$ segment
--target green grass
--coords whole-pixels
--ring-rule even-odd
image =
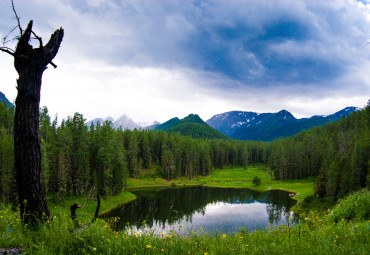
[[[17,212],[11,211],[9,207],[1,207],[0,212],[0,248],[23,247],[25,254],[204,254],[316,254],[369,254],[369,235],[370,221],[353,222],[341,221],[337,223],[329,222],[326,217],[321,220],[316,214],[309,214],[301,224],[293,226],[284,226],[251,232],[242,231],[236,234],[223,235],[218,233],[212,234],[206,233],[201,230],[191,233],[182,231],[180,235],[173,232],[160,234],[131,232],[130,230],[115,232],[110,228],[110,224],[100,220],[85,229],[74,231],[71,219],[58,210],[54,212],[53,221],[40,226],[37,231],[22,228]]]
[[[207,233],[202,230],[195,232],[172,232],[160,234],[133,232],[129,230],[115,232],[110,226],[118,219],[111,219],[109,223],[99,219],[84,230],[75,230],[69,215],[69,206],[75,202],[83,204],[85,197],[74,198],[65,200],[62,205],[50,204],[53,216],[52,220],[44,224],[40,224],[37,231],[23,228],[19,218],[19,212],[11,210],[10,206],[0,205],[0,248],[22,247],[25,254],[204,254],[210,255],[215,254],[368,254],[370,249],[370,228],[369,213],[370,209],[367,205],[370,195],[369,191],[361,191],[343,200],[326,215],[318,215],[312,212],[302,215],[301,223],[296,225],[273,227],[262,230],[249,232],[241,230],[238,234],[229,234]],[[204,178],[196,178],[192,180],[180,179],[168,182],[160,179],[129,180],[143,186],[168,185],[192,185],[201,184],[222,187],[253,187],[251,181],[254,176],[258,175],[262,180],[262,185],[257,189],[280,188],[304,194],[310,194],[313,186],[313,180],[282,182],[271,181],[267,172],[260,170],[261,166],[249,167],[247,171],[240,169],[229,169],[215,171],[211,176]],[[350,201],[356,201],[365,213],[361,212],[361,217],[354,216],[354,221],[339,220],[333,220],[332,216],[339,212],[345,212],[351,205]],[[118,204],[127,202],[136,197],[132,193],[124,192],[118,195],[110,197],[106,200],[102,199],[102,211],[106,210]],[[89,222],[96,205],[96,201],[88,200],[84,208],[80,209],[77,217],[84,223]]]
[[[49,200],[48,199],[48,204],[51,211],[52,215],[58,214],[62,214],[66,216],[70,215],[70,207],[73,203],[77,203],[83,207],[77,210],[78,220],[84,223],[91,221],[92,217],[94,214],[97,204],[95,199],[90,199],[86,200],[87,196],[81,196],[79,197],[67,198],[61,203]],[[123,191],[117,195],[112,196],[108,196],[106,199],[102,197],[99,199],[101,200],[100,213],[98,214],[102,214],[116,207],[134,200],[136,197],[133,193]]]

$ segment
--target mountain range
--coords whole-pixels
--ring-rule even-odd
[[[291,136],[296,134],[303,130],[313,128],[311,127],[323,125],[329,122],[335,121],[355,111],[361,110],[360,108],[354,107],[348,107],[331,115],[325,116],[313,116],[308,118],[296,119],[290,112],[283,110],[276,113],[261,113],[237,111],[233,111],[215,115],[205,122],[210,126],[221,132],[231,138],[240,140],[271,141],[278,138]]]
[[[267,141],[271,141],[278,138],[291,136],[296,134],[303,130],[305,130],[331,122],[335,121],[352,113],[362,109],[355,107],[347,107],[342,110],[330,115],[324,116],[318,115],[307,118],[296,119],[290,112],[283,110],[276,113],[261,113],[241,111],[233,111],[217,114],[205,122],[197,114],[191,114],[183,119],[173,118],[162,124],[158,122],[148,123],[141,122],[137,123],[126,115],[123,115],[116,120],[111,117],[94,119],[86,123],[87,127],[98,122],[102,123],[107,120],[112,122],[114,128],[131,129],[152,129],[177,132],[197,138],[201,138],[214,139],[212,138],[224,139],[228,137],[241,140]],[[8,106],[12,104],[1,91],[0,93],[0,102],[5,101]]]
[[[111,117],[104,118],[97,118],[87,122],[86,125],[89,127],[91,124],[96,125],[99,121],[100,125],[106,121],[108,121],[112,122],[114,128],[131,129],[129,130],[140,129],[153,129],[158,125],[161,123],[157,122],[150,123],[146,122],[140,122],[136,123],[130,118],[126,115],[123,115],[117,119],[116,120]]]

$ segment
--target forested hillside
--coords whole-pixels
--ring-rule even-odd
[[[298,179],[317,175],[316,194],[320,197],[335,200],[354,190],[369,186],[368,175],[370,156],[370,105],[366,109],[352,114],[335,123],[331,123],[302,132],[293,137],[267,142],[244,141],[228,139],[196,139],[173,132],[153,130],[128,130],[114,129],[109,121],[87,127],[83,115],[77,113],[58,124],[56,119],[52,122],[46,107],[40,111],[40,133],[42,144],[42,163],[44,180],[49,194],[73,194],[77,195],[86,193],[92,186],[96,186],[101,194],[117,194],[123,189],[125,177],[139,177],[150,174],[168,179],[183,177],[191,178],[210,174],[213,169],[221,169],[225,167],[242,166],[246,167],[249,163],[267,163],[270,167],[270,173],[277,179],[285,180]],[[14,108],[8,106],[3,102],[0,106],[0,199],[9,202],[15,201],[15,189],[13,143],[13,130]]]
[[[354,112],[346,118],[344,118],[334,123],[329,123],[321,127],[315,127],[310,130],[302,132],[293,137],[273,141],[269,146],[270,152],[268,152],[269,164],[273,171],[275,179],[281,179],[285,180],[294,179],[298,179],[310,176],[318,176],[315,192],[320,197],[324,197],[330,200],[335,200],[344,196],[352,191],[360,189],[369,185],[370,147],[370,106],[368,102],[367,107],[363,110],[358,112]]]
[[[228,137],[210,126],[201,119],[197,114],[191,114],[183,119],[173,118],[166,122],[156,127],[156,130],[161,130],[171,132],[176,132],[182,135],[186,136],[190,136],[193,138],[216,139],[228,139]]]
[[[342,110],[327,116],[313,116],[308,118],[296,119],[290,112],[283,110],[276,113],[259,113],[251,112],[233,111],[215,115],[211,119],[207,120],[207,124],[219,131],[234,139],[244,140],[267,141],[272,141],[279,138],[292,136],[304,130],[307,130],[316,126],[321,126],[329,122],[334,122],[350,114],[355,111],[359,111],[360,109],[356,107],[347,107]]]
[[[4,101],[5,101],[8,106],[12,105],[10,102],[2,92],[0,90],[0,103]]]

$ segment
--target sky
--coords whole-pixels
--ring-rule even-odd
[[[183,118],[191,113],[198,114],[204,121],[216,114],[232,111],[275,112],[285,109],[298,118],[311,116],[332,114],[348,106],[364,107],[370,97],[370,0],[276,0],[154,0],[13,0],[23,28],[25,29],[29,20],[34,20],[34,31],[46,42],[57,28],[63,27],[65,35],[58,53],[53,62],[59,66],[55,69],[50,66],[43,74],[40,106],[47,106],[52,117],[65,118],[79,111],[87,120],[110,117],[117,118],[125,114],[137,122],[164,122],[173,117]],[[14,68],[12,56],[0,51],[0,89],[12,103],[16,97],[16,80],[18,76]],[[17,24],[9,0],[0,0],[0,38],[5,37]],[[5,43],[6,47],[15,48],[16,41]],[[18,35],[16,30],[7,37],[12,39]],[[32,43],[37,47],[37,40]]]

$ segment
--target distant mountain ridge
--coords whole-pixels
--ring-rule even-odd
[[[5,93],[4,95],[1,91],[0,93],[0,102],[5,101],[8,107],[11,105],[14,105],[6,98]]]
[[[290,112],[283,110],[276,113],[261,113],[237,111],[233,111],[215,115],[213,117],[206,121],[206,123],[217,130],[234,139],[262,141],[271,141],[278,138],[291,136],[296,134],[303,130],[313,128],[311,127],[323,125],[329,122],[335,121],[355,111],[361,110],[360,108],[354,107],[347,107],[331,115],[325,116],[313,116],[309,118],[296,119]]]
[[[184,118],[185,119],[180,119],[176,117],[171,119],[168,121],[156,127],[156,130],[161,130],[171,132],[177,132],[185,136],[190,136],[194,138],[213,139],[228,139],[228,137],[215,129],[211,127],[205,122],[196,114],[191,114]]]
[[[97,118],[87,122],[86,125],[89,127],[91,124],[96,125],[99,121],[100,125],[106,121],[108,121],[112,122],[113,127],[117,129],[118,128],[134,130],[135,129],[153,129],[158,125],[161,123],[157,122],[150,123],[146,122],[141,122],[137,123],[132,120],[131,118],[124,114],[116,120],[111,117],[108,117],[104,119],[102,118]]]

